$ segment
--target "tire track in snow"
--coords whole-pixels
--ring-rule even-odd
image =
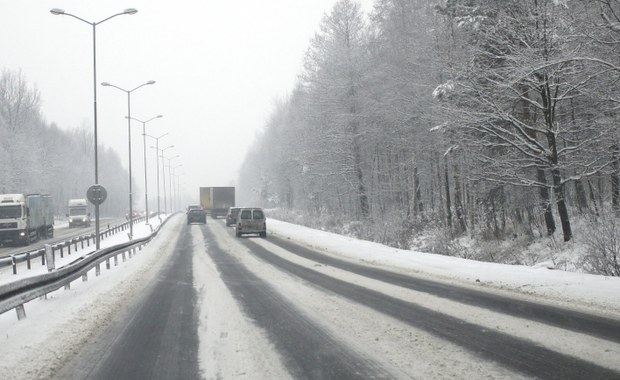
[[[288,261],[270,252],[258,244],[243,238],[243,243],[259,258],[285,271],[316,285],[419,328],[459,345],[486,359],[492,360],[517,371],[542,378],[618,378],[620,373],[571,356],[565,355],[537,345],[531,342],[502,333],[407,302],[364,287],[345,282]]]
[[[282,356],[293,376],[297,378],[322,379],[383,379],[394,378],[388,372],[369,359],[361,357],[352,350],[336,341],[317,325],[308,319],[274,290],[271,286],[251,272],[218,245],[212,232],[205,228],[204,232],[208,253],[216,264],[224,282],[245,312],[258,326],[264,329]]]

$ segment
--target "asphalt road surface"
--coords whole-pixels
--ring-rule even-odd
[[[230,378],[263,379],[287,378],[302,379],[374,379],[411,378],[428,379],[461,378],[620,379],[620,320],[541,303],[531,300],[438,281],[414,274],[379,268],[316,251],[277,236],[237,238],[221,220],[209,221],[207,225],[183,225],[164,266],[140,297],[129,299],[112,324],[59,371],[58,379],[225,379]]]

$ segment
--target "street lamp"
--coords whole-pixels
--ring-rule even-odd
[[[132,240],[133,238],[133,218],[132,195],[132,171],[131,148],[131,115],[130,111],[131,93],[136,90],[144,86],[149,85],[155,84],[155,81],[151,80],[130,90],[127,90],[107,82],[102,82],[100,85],[105,86],[113,87],[127,94],[127,110],[128,130],[128,137],[129,177],[129,227],[130,225],[129,239]]]
[[[137,10],[133,8],[129,8],[119,13],[115,14],[97,22],[90,22],[70,13],[68,13],[61,9],[54,8],[49,11],[54,15],[64,15],[69,16],[86,23],[92,26],[93,54],[93,98],[94,120],[94,154],[95,176],[95,185],[98,185],[98,151],[97,128],[97,86],[96,63],[96,26],[110,19],[120,15],[132,15],[137,13]],[[95,204],[95,225],[96,245],[96,249],[100,250],[100,225],[99,204]]]
[[[168,214],[167,213],[166,191],[165,174],[164,159],[165,158],[163,154],[165,150],[175,147],[172,145],[168,146],[168,147],[161,149],[162,165],[162,177],[163,183],[164,197],[164,213]]]
[[[170,166],[168,168],[172,170],[171,179],[171,208],[175,210],[175,206],[178,207],[178,203],[176,198],[177,194],[176,188],[178,185],[178,177],[176,173],[176,169],[183,166],[181,163],[170,168]],[[173,185],[172,180],[173,176],[177,178],[177,183]]]
[[[184,172],[177,174],[177,180],[176,184],[177,186],[175,192],[176,196],[176,200],[177,204],[181,202],[184,199],[181,199],[180,190],[181,175],[182,176],[186,175],[186,173]]]
[[[146,221],[145,221],[148,226],[149,222],[149,218],[148,197],[147,174],[146,146],[146,136],[145,129],[146,123],[158,118],[162,118],[164,115],[158,115],[145,121],[140,120],[136,118],[130,118],[132,119],[141,123],[142,123],[143,147],[144,169],[144,175],[145,197],[145,203]]]
[[[156,140],[156,146],[150,148],[155,148],[156,150],[156,157],[157,179],[157,198],[158,218],[161,224],[160,195],[159,191],[160,187],[159,162],[159,139],[169,134],[168,133],[168,132],[157,137],[147,134],[144,135],[151,138],[152,138]]]
[[[170,182],[169,185],[170,189],[169,194],[170,201],[171,213],[173,212],[172,197],[172,183],[171,166],[171,162],[172,160],[180,157],[180,155],[176,155],[171,157],[166,157],[162,155],[163,158],[168,160],[168,170]],[[164,187],[165,189],[165,185],[164,183]],[[165,200],[165,196],[164,194],[164,198]]]

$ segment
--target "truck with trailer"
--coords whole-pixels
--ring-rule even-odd
[[[66,215],[68,219],[70,229],[71,228],[80,226],[85,227],[90,227],[91,221],[90,217],[91,215],[90,208],[89,204],[86,199],[70,199],[68,202],[68,212]]]
[[[205,211],[213,218],[222,217],[226,216],[229,208],[235,206],[235,187],[200,187],[200,204]]]
[[[43,194],[0,194],[0,243],[11,243],[24,245],[28,245],[32,242],[44,238],[53,238],[54,213],[52,196]]]

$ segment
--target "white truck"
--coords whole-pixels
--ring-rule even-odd
[[[90,216],[91,218],[90,206],[86,199],[70,199],[68,202],[68,212],[66,215],[68,219],[70,229],[71,228],[81,226],[86,227],[90,227],[91,221]]]
[[[53,237],[54,212],[52,199],[50,195],[34,194],[0,194],[0,243],[4,243],[8,242],[18,244],[28,245],[32,242],[42,238],[49,238]]]

